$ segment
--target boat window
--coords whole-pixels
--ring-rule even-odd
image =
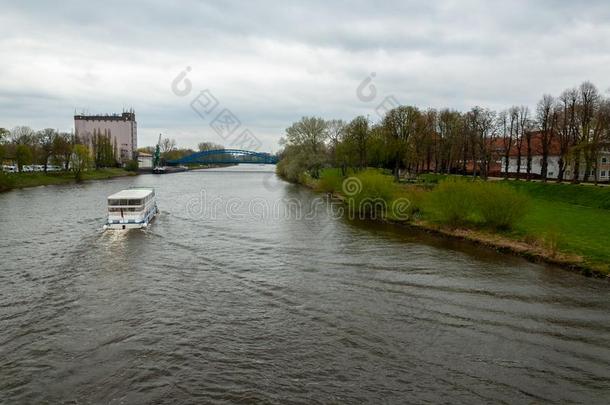
[[[141,212],[142,210],[142,208],[128,207],[123,208],[117,207],[111,207],[107,210],[110,212],[116,213],[120,213],[122,211],[123,213],[136,212]]]
[[[109,199],[108,201],[108,205],[111,206],[139,206],[144,204],[144,203],[143,199]]]

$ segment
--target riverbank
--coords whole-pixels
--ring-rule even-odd
[[[77,182],[73,173],[69,172],[50,173],[36,172],[24,173],[4,174],[4,178],[7,179],[7,184],[2,188],[0,188],[0,192],[8,191],[12,189],[17,189],[40,186],[66,184],[75,183]],[[137,173],[131,172],[121,168],[104,168],[106,169],[91,170],[83,172],[81,181],[85,181],[100,180],[118,177],[131,176],[137,175]]]
[[[491,248],[499,252],[512,254],[525,258],[530,261],[538,263],[542,262],[554,265],[573,271],[579,272],[584,275],[605,278],[609,276],[608,272],[592,264],[587,264],[581,256],[564,252],[555,251],[547,246],[543,240],[527,240],[507,237],[501,234],[466,228],[455,228],[443,227],[425,220],[402,221],[388,220],[388,222],[398,226],[413,228],[430,233],[461,240]]]
[[[520,256],[534,262],[543,262],[555,265],[590,276],[605,278],[610,277],[610,232],[610,210],[600,207],[607,207],[610,200],[610,190],[583,186],[514,182],[510,185],[529,197],[528,212],[509,229],[492,229],[474,224],[467,226],[450,226],[434,220],[422,207],[422,201],[436,185],[428,183],[409,185],[396,185],[408,196],[416,196],[420,201],[412,201],[410,219],[394,219],[389,215],[376,218],[396,225],[417,229],[422,231],[486,246],[495,250]],[[337,186],[330,190],[324,188],[329,186],[323,181],[309,179],[301,184],[318,191],[331,192],[334,197],[346,202],[345,194]],[[586,187],[587,190],[575,189],[571,187]]]

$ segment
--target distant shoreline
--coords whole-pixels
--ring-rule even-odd
[[[0,184],[0,192],[7,192],[12,190],[51,185],[72,184],[98,180],[102,180],[119,177],[135,176],[139,174],[120,168],[104,168],[106,169],[91,170],[83,172],[81,181],[77,181],[73,173],[69,172],[51,173],[36,172],[32,173],[18,173],[4,174],[7,184]]]
[[[8,192],[14,190],[41,186],[71,184],[122,177],[153,174],[152,170],[140,169],[136,172],[126,170],[122,168],[104,168],[102,169],[83,171],[81,180],[78,182],[72,172],[50,172],[46,173],[42,172],[14,173],[0,173],[3,178],[0,178],[0,193]],[[235,164],[219,164],[197,167],[191,167],[181,170],[170,170],[165,174],[169,174],[181,172],[211,169],[233,166]]]

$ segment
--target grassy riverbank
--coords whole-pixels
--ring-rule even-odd
[[[610,276],[610,188],[588,186],[529,183],[523,181],[475,182],[426,176],[417,184],[394,184],[390,188],[388,180],[392,177],[379,173],[375,179],[358,182],[362,187],[362,198],[385,199],[389,208],[402,197],[409,200],[408,213],[410,218],[398,217],[393,209],[389,209],[382,219],[486,245],[503,251],[512,252],[534,260],[540,260],[600,276]],[[320,180],[305,178],[303,183],[317,190],[333,193],[350,204],[353,198],[346,196],[344,178],[336,168],[323,171]],[[356,173],[354,177],[363,178]]]
[[[45,185],[67,184],[76,182],[74,174],[70,172],[49,173],[37,172],[25,173],[3,174],[3,178],[6,183],[4,187],[0,191],[7,191],[11,189],[20,188],[33,187]],[[82,173],[82,181],[99,180],[117,177],[137,175],[136,173],[127,171],[121,168],[107,168],[103,169],[86,171]]]
[[[515,233],[521,237],[527,237],[533,235],[541,235],[549,239],[554,239],[559,251],[571,253],[582,257],[584,262],[589,266],[608,274],[610,261],[610,188],[585,185],[578,185],[533,183],[509,181],[510,186],[527,193],[534,202],[527,214],[517,225]]]

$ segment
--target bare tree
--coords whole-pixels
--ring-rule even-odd
[[[211,142],[202,142],[198,144],[198,150],[201,151],[216,150],[220,150],[225,149],[223,145],[221,145]]]
[[[430,172],[433,157],[436,156],[439,148],[439,137],[437,131],[438,112],[434,109],[428,109],[422,114],[421,129],[420,129],[424,134],[424,143],[423,141],[424,152],[425,168],[426,172]],[[435,158],[435,171],[437,171],[436,167],[439,159]]]
[[[480,152],[480,160],[481,176],[485,179],[489,177],[490,166],[493,161],[495,161],[496,153],[495,147],[498,134],[497,127],[497,115],[495,111],[484,109],[479,117],[478,128],[478,141]]]
[[[70,161],[73,150],[74,144],[75,146],[76,137],[69,133],[62,132],[58,133],[53,142],[52,148],[53,152],[54,160],[58,163],[62,165],[63,169],[67,171],[69,168]]]
[[[557,132],[559,139],[559,153],[560,155],[558,163],[559,164],[558,183],[564,180],[567,167],[570,160],[570,154],[572,147],[576,145],[577,140],[576,119],[576,107],[578,98],[576,89],[570,89],[564,91],[559,98],[559,104],[556,108],[559,114],[556,124]]]
[[[533,155],[532,154],[532,137],[533,123],[530,117],[530,112],[529,107],[525,106],[520,106],[518,110],[518,116],[519,136],[521,139],[521,146],[525,145],[526,151],[526,176],[527,180],[531,180],[531,172]]]
[[[531,131],[531,121],[529,117],[529,108],[526,106],[520,106],[516,107],[517,119],[517,124],[515,136],[516,136],[515,143],[515,147],[517,154],[517,168],[516,175],[518,179],[520,175],[523,157],[523,150],[524,146],[529,149],[527,141],[528,139],[526,135],[528,133]],[[531,144],[531,137],[530,142]]]
[[[35,141],[35,137],[36,133],[30,127],[26,126],[17,126],[11,130],[9,138],[11,142],[17,145],[32,145]]]
[[[553,141],[555,132],[554,130],[557,118],[557,111],[555,107],[555,100],[553,96],[547,94],[540,100],[537,106],[537,119],[540,130],[541,142],[541,152],[542,156],[541,167],[541,177],[546,183],[548,175],[548,161],[550,149]]]
[[[519,107],[514,106],[509,109],[501,113],[499,117],[499,123],[502,131],[502,143],[504,163],[504,177],[507,178],[510,176],[509,170],[510,166],[510,159],[514,144],[516,143],[518,136],[518,119]]]
[[[594,172],[594,181],[597,186],[599,180],[599,162],[602,148],[610,146],[608,143],[608,134],[610,130],[610,100],[602,99],[599,104],[596,110],[591,131],[592,131],[589,146],[589,158],[592,163],[592,168]]]
[[[166,138],[161,139],[160,148],[161,153],[165,154],[172,151],[176,149],[176,142],[174,139]]]
[[[443,172],[450,173],[456,159],[457,159],[461,149],[462,139],[461,137],[462,133],[461,128],[462,130],[461,113],[447,109],[444,109],[439,112],[437,133],[438,133],[440,143],[439,150],[439,159],[441,163]]]
[[[578,110],[578,116],[580,135],[580,144],[585,161],[585,167],[584,182],[588,181],[593,164],[593,160],[595,154],[591,145],[594,127],[594,120],[599,104],[601,98],[598,89],[590,82],[586,81],[581,84],[579,88],[580,107]]]
[[[53,151],[53,143],[57,135],[57,131],[51,128],[47,128],[37,132],[36,137],[41,150],[40,159],[44,166],[44,173],[47,174],[48,163]]]

